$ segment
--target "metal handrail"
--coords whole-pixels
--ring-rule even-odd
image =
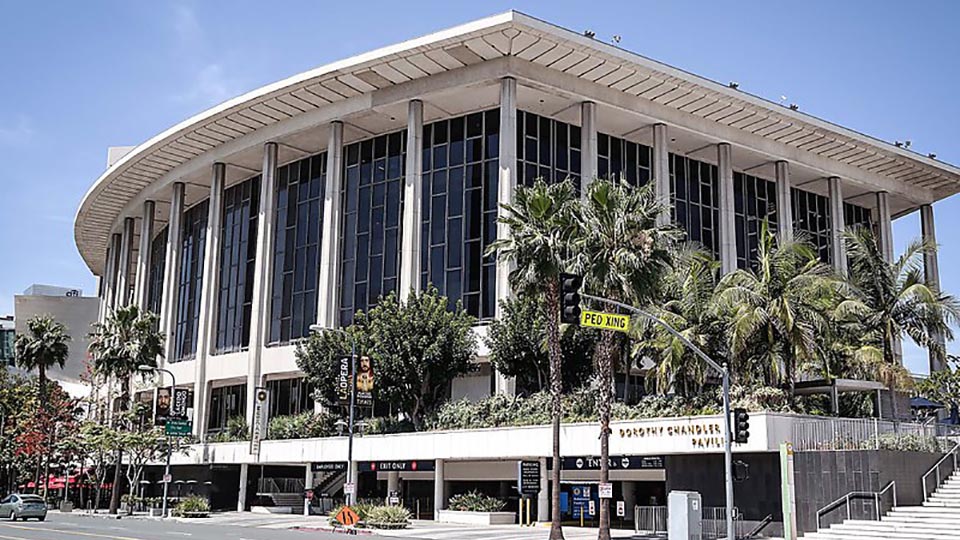
[[[936,472],[937,478],[936,485],[939,486],[942,480],[940,473],[940,467],[947,459],[952,457],[953,463],[953,472],[957,472],[958,468],[958,450],[960,450],[960,442],[957,442],[951,450],[946,453],[943,457],[922,476],[923,499],[925,503],[928,499],[927,480],[931,473]]]
[[[824,515],[829,512],[840,506],[841,502],[845,504],[847,520],[851,519],[850,503],[851,499],[858,498],[869,498],[874,500],[876,507],[876,519],[880,521],[881,507],[880,499],[887,491],[892,489],[893,507],[897,507],[897,502],[896,485],[895,481],[891,481],[878,492],[858,491],[852,491],[819,509],[816,515],[818,531],[821,527],[821,520]]]

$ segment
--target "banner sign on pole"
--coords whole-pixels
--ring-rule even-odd
[[[180,419],[184,420],[188,419],[188,415],[191,404],[190,390],[183,388],[176,388],[172,394],[172,402],[169,413],[170,418]]]
[[[259,456],[262,439],[264,438],[267,424],[266,420],[267,406],[269,397],[269,393],[267,389],[263,387],[257,387],[255,391],[253,423],[251,430],[251,436],[250,453],[255,456]]]
[[[610,313],[587,310],[581,310],[580,326],[592,327],[622,332],[627,332],[630,325],[630,316]]]
[[[337,375],[337,396],[341,405],[345,406],[349,406],[350,402],[351,362],[351,355],[345,355],[338,358],[339,369]]]
[[[171,416],[172,399],[170,387],[157,387],[157,393],[155,413],[154,417],[156,426],[163,426]]]
[[[356,405],[362,407],[373,407],[373,392],[375,385],[375,375],[373,361],[369,356],[361,356],[359,359],[356,378]]]

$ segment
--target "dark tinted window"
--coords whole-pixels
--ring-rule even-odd
[[[246,384],[212,388],[210,395],[210,402],[207,432],[217,432],[223,430],[231,418],[244,416],[246,401]]]
[[[581,165],[581,131],[580,127],[536,115],[528,112],[517,111],[517,184],[531,186],[536,179],[541,178],[550,183],[562,181],[569,178],[579,190],[580,185]],[[499,129],[499,116],[497,116],[497,129]]]
[[[289,342],[309,335],[309,325],[316,323],[317,300],[323,215],[323,196],[325,188],[326,152],[279,167],[277,171],[277,209],[272,283],[269,343],[273,344]]]
[[[651,162],[652,148],[645,145],[599,133],[598,138],[598,177],[608,179],[621,179],[634,186],[644,185],[651,179]]]
[[[181,245],[182,258],[178,286],[178,302],[176,314],[175,339],[172,362],[193,357],[196,353],[201,290],[203,279],[203,260],[204,256],[209,202],[205,200],[184,212]]]
[[[256,176],[224,191],[221,239],[220,266],[216,337],[216,352],[224,352],[238,350],[249,345],[250,322],[253,291],[253,277],[256,255],[260,178]]]
[[[148,283],[148,302],[147,307],[152,312],[159,315],[162,306],[164,271],[165,273],[165,261],[168,236],[168,228],[164,227],[156,237],[152,240],[151,247],[151,254]]]
[[[802,234],[802,237],[816,248],[822,261],[828,263],[832,262],[831,247],[832,243],[830,209],[828,197],[792,187],[791,192],[793,204],[794,230]]]
[[[756,264],[760,233],[765,219],[771,232],[776,232],[777,219],[776,208],[776,183],[757,177],[742,173],[734,172],[734,195],[737,254],[737,260],[738,268],[746,269]]]
[[[844,224],[847,229],[858,226],[864,226],[871,229],[873,225],[871,210],[866,208],[852,203],[844,202]]]
[[[719,257],[719,190],[717,166],[674,154],[670,154],[670,166],[672,209],[673,222],[685,230],[690,241],[698,243],[711,253],[715,258]]]
[[[267,387],[270,395],[269,416],[271,418],[278,416],[293,415],[313,411],[312,386],[302,377],[267,381]]]

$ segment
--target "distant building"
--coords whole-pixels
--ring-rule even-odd
[[[60,383],[68,393],[75,397],[85,396],[90,389],[80,382],[80,376],[85,370],[88,342],[88,335],[92,330],[91,325],[97,320],[99,301],[96,297],[83,297],[81,289],[35,284],[26,289],[23,294],[15,296],[14,306],[13,328],[16,333],[25,333],[27,329],[27,321],[38,315],[49,315],[66,327],[67,333],[71,336],[68,359],[63,369],[57,368],[48,371],[49,378]],[[4,331],[0,336],[0,361],[4,358],[4,338],[13,333]],[[2,360],[13,366],[12,335],[10,341],[10,361]]]
[[[14,365],[14,342],[16,331],[15,332],[14,317],[11,315],[0,317],[0,363],[11,366]]]

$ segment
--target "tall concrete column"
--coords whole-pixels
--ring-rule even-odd
[[[933,248],[924,253],[924,273],[927,286],[936,292],[941,291],[936,236],[933,207],[930,203],[920,207],[921,228],[923,241]],[[930,349],[929,354],[929,361],[931,373],[945,369],[945,338],[938,333],[934,338],[939,350]]]
[[[793,240],[794,236],[794,229],[792,205],[792,186],[790,178],[789,163],[785,161],[776,161],[776,195],[777,231],[779,239],[783,242],[788,242]]]
[[[515,79],[508,77],[501,80],[500,102],[498,204],[498,215],[503,218],[506,214],[501,205],[512,203],[517,185],[517,142],[516,138],[517,126],[517,83]],[[502,257],[497,260],[496,291],[496,317],[500,318],[502,314],[501,302],[513,296],[508,278],[513,265]],[[515,380],[496,372],[495,377],[495,392],[510,394],[515,393]],[[498,222],[497,238],[507,238],[510,234],[508,226]]]
[[[887,262],[893,262],[893,242],[892,219],[890,210],[888,193],[885,191],[876,192],[877,210],[877,237],[882,255]]]
[[[658,217],[657,222],[658,226],[665,226],[669,224],[671,219],[671,199],[669,157],[669,143],[668,128],[666,124],[658,123],[653,126],[652,173],[657,198],[666,209]]]
[[[830,215],[831,231],[831,257],[833,266],[838,273],[845,276],[847,272],[847,263],[844,236],[845,230],[842,185],[839,177],[828,177],[828,188]]]
[[[439,516],[439,511],[445,509],[446,505],[446,493],[444,475],[444,459],[435,459],[434,492],[434,520],[438,520]]]
[[[111,234],[110,261],[110,278],[107,285],[108,297],[108,313],[112,311],[121,304],[119,297],[120,288],[118,283],[120,271],[121,254],[122,246],[122,236],[119,232]]]
[[[729,143],[719,143],[717,147],[717,154],[719,182],[719,245],[721,268],[722,274],[728,274],[734,272],[737,268],[737,248],[735,226],[734,188],[732,162],[732,149]]]
[[[550,511],[550,484],[549,486],[550,476],[547,466],[547,458],[539,457],[540,469],[540,489],[537,495],[537,521],[541,523],[551,522]]]
[[[421,251],[422,247],[421,228],[422,191],[423,105],[421,100],[411,100],[408,107],[406,162],[402,228],[402,239],[400,269],[400,298],[405,301],[412,291],[419,292],[421,281]]]
[[[257,387],[261,385],[261,361],[263,350],[266,344],[266,332],[269,327],[270,309],[270,286],[274,260],[276,205],[276,174],[278,145],[272,141],[264,144],[264,149],[258,215],[257,247],[254,273],[251,326],[247,376],[246,409],[245,414],[248,420],[248,425],[253,425],[254,402]]]
[[[125,307],[130,304],[131,300],[130,265],[134,243],[135,229],[135,218],[131,217],[125,217],[123,227],[119,263],[117,275],[117,286],[116,307]]]
[[[588,101],[581,104],[581,196],[585,198],[590,185],[598,175],[598,143],[596,113],[596,103]]]
[[[387,474],[387,491],[389,496],[391,492],[398,492],[400,487],[400,475],[399,471],[389,471]]]
[[[173,186],[168,224],[167,245],[163,280],[160,322],[165,338],[165,361],[170,361],[173,357],[179,288],[179,276],[182,259],[182,220],[185,204],[185,184],[177,181]]]
[[[305,475],[304,490],[312,490],[313,486],[313,473],[311,464],[306,464],[305,469]],[[304,496],[304,505],[303,516],[310,516],[310,510],[311,498],[307,497],[305,491]]]
[[[239,489],[237,507],[237,512],[245,512],[245,503],[247,496],[247,488],[249,472],[249,465],[246,463],[242,463],[240,467]]]
[[[143,206],[143,215],[141,221],[140,238],[136,271],[135,289],[133,302],[143,311],[147,310],[149,299],[149,276],[152,253],[152,243],[154,230],[155,202],[151,200],[146,200]]]
[[[217,317],[221,248],[221,236],[223,213],[223,199],[226,176],[226,167],[224,163],[213,163],[205,239],[202,285],[200,293],[200,307],[198,321],[198,335],[195,368],[195,411],[194,434],[201,439],[205,438],[208,406],[207,399],[207,382],[206,371],[207,359],[212,353]]]
[[[114,268],[115,266],[114,262],[115,256],[113,236],[107,246],[104,266],[103,277],[101,281],[99,289],[100,299],[100,310],[98,322],[103,323],[112,309],[112,287]]]
[[[340,230],[342,218],[341,192],[342,188],[342,169],[343,125],[339,120],[331,123],[328,139],[325,188],[323,206],[323,218],[320,259],[318,295],[317,324],[326,328],[337,326],[339,279],[341,254],[340,247]]]

